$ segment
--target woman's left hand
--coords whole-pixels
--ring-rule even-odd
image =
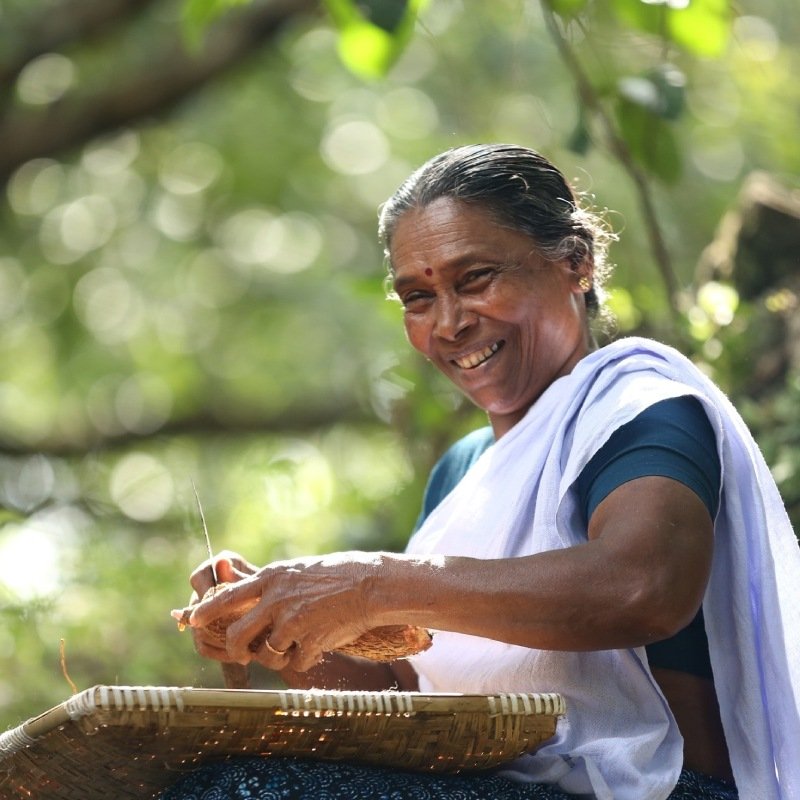
[[[302,672],[320,662],[325,653],[352,642],[372,627],[367,614],[369,587],[385,564],[380,553],[346,552],[328,555],[273,562],[214,596],[199,602],[191,614],[190,623],[193,627],[204,627],[219,617],[234,616],[248,608],[239,619],[228,626],[226,643],[229,660],[244,664],[254,660],[273,670],[291,669]]]

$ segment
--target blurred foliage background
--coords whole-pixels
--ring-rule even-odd
[[[800,22],[794,0],[500,0],[496,2],[352,0],[0,0],[0,625],[0,730],[69,696],[58,654],[63,639],[68,673],[80,689],[96,684],[222,685],[218,668],[201,662],[168,615],[189,598],[188,574],[206,553],[191,483],[198,487],[214,547],[238,550],[256,562],[333,549],[401,549],[415,521],[427,471],[448,442],[485,421],[412,354],[402,335],[400,309],[385,299],[383,262],[375,232],[378,206],[413,168],[441,149],[471,141],[506,140],[533,146],[555,160],[619,234],[610,302],[617,320],[606,336],[642,333],[677,345],[728,390],[755,432],[797,527],[800,522],[799,170]]]

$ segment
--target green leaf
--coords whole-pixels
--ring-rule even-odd
[[[618,93],[628,102],[643,108],[656,115],[660,113],[660,107],[661,103],[657,86],[648,77],[638,76],[627,76],[620,79],[618,83]]]
[[[567,140],[566,145],[571,151],[579,155],[584,155],[589,151],[592,142],[590,133],[587,122],[586,114],[582,106],[579,109],[579,114],[575,125]]]
[[[664,3],[646,3],[641,0],[613,0],[613,8],[616,15],[624,24],[635,29],[659,36],[665,36],[667,32],[667,17],[668,9]]]
[[[633,103],[622,96],[617,107],[617,116],[621,134],[635,160],[651,174],[668,183],[673,183],[680,177],[682,169],[681,154],[676,138],[669,126],[664,120],[641,105]]]
[[[672,39],[686,50],[698,56],[711,57],[718,57],[724,54],[730,39],[732,22],[732,16],[729,0],[692,0],[686,8],[670,10],[669,27]]]
[[[354,0],[364,18],[376,26],[390,33],[398,29],[404,19],[408,4],[408,0]]]
[[[340,57],[350,71],[363,78],[376,79],[384,76],[405,47],[413,32],[416,19],[426,0],[324,0],[336,27],[340,30],[338,46]]]
[[[367,23],[353,23],[341,31],[338,46],[340,57],[349,70],[362,77],[371,78],[378,78],[386,74],[396,56],[396,48],[394,38],[385,31],[378,27]]]
[[[644,109],[654,115],[671,120],[681,115],[684,105],[685,76],[680,70],[670,64],[662,64],[642,76],[628,76],[620,79],[617,88],[618,94],[627,101]]]
[[[613,0],[613,8],[620,21],[629,26],[672,42],[691,54],[706,57],[717,57],[723,54],[730,38],[732,15],[729,0]]]
[[[682,71],[673,65],[665,63],[657,66],[649,72],[647,77],[657,89],[659,97],[659,115],[666,119],[671,120],[677,119],[683,111],[685,104],[685,98],[686,76]]]

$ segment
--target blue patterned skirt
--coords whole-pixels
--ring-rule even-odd
[[[307,798],[315,800],[454,800],[488,800],[493,797],[508,800],[570,800],[569,796],[549,785],[514,782],[493,773],[443,774],[408,772],[341,762],[326,762],[277,757],[263,758],[255,757],[208,764],[189,774],[161,795],[161,800],[275,800],[291,798]],[[685,769],[669,800],[739,800],[736,789],[727,784]]]

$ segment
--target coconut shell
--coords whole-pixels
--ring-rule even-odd
[[[432,634],[427,630],[418,626],[406,625],[389,625],[374,628],[364,633],[353,643],[338,648],[338,652],[361,657],[376,661],[386,662],[409,657],[428,649],[432,644]]]

